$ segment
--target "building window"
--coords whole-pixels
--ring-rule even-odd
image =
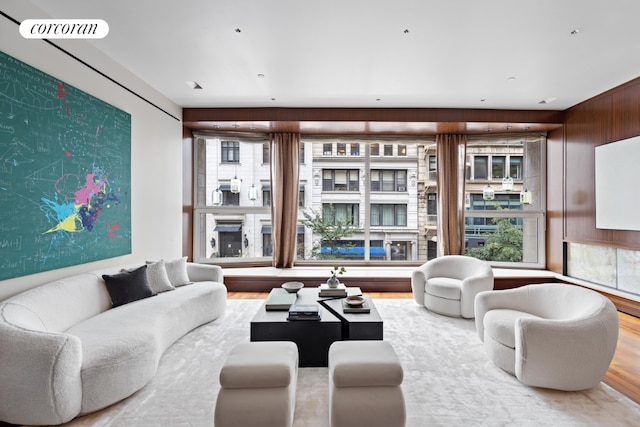
[[[221,188],[223,196],[223,206],[239,206],[240,204],[240,194],[238,193],[233,193],[228,189],[229,185],[224,185],[226,186],[221,186]]]
[[[405,145],[398,145],[398,156],[407,156],[407,146]]]
[[[370,204],[370,220],[371,226],[407,226],[407,204]]]
[[[429,155],[428,158],[428,180],[431,181],[436,181],[437,177],[436,173],[437,171],[436,156],[434,155]]]
[[[360,154],[360,144],[356,143],[351,143],[350,146],[351,152],[351,156],[359,156]]]
[[[488,180],[488,156],[475,156],[473,160],[474,172],[473,176],[475,180]]]
[[[336,154],[339,156],[346,156],[347,152],[346,145],[346,143],[337,143],[337,144]]]
[[[492,156],[492,179],[501,179],[505,177],[505,166],[506,156]]]
[[[300,164],[304,164],[305,162],[305,144],[301,142],[299,148],[299,162]]]
[[[388,191],[407,192],[407,170],[371,170],[371,191]]]
[[[371,144],[370,145],[370,155],[373,156],[379,156],[379,144],[377,143],[373,143]]]
[[[523,180],[522,169],[522,156],[510,156],[509,164],[510,166],[510,177],[516,180]]]
[[[221,159],[222,163],[239,163],[239,141],[221,141]]]
[[[262,191],[262,205],[265,207],[270,207],[271,205],[271,201],[270,197],[271,193],[270,191],[270,187],[266,186],[268,187],[263,186]]]
[[[324,143],[323,146],[323,155],[326,156],[332,156],[333,152],[333,144],[331,143]]]
[[[305,205],[305,186],[303,185],[301,185],[299,191],[299,195],[298,206],[300,207],[304,207]]]
[[[393,145],[389,144],[385,144],[383,150],[384,148],[384,156],[393,156]]]
[[[325,169],[323,172],[323,191],[359,191],[359,172],[357,169],[351,170],[341,170]]]
[[[262,144],[262,163],[265,164],[270,164],[270,151],[269,144],[270,143],[266,142]]]
[[[323,218],[332,225],[338,225],[339,223],[356,225],[359,224],[359,204],[323,203],[322,210]]]

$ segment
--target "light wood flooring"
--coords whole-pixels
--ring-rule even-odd
[[[622,393],[640,405],[640,318],[619,312],[619,337],[615,355],[604,380],[605,383]],[[392,298],[412,298],[412,294],[404,292],[364,292],[373,299]],[[229,292],[228,299],[264,299],[269,293],[253,292]]]

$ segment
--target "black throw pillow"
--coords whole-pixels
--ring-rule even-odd
[[[130,272],[125,272],[113,275],[103,275],[107,289],[112,301],[112,306],[115,307],[155,295],[150,286],[147,275],[147,266],[145,265]]]

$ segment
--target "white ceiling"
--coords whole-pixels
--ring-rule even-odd
[[[640,75],[640,0],[281,0],[29,0],[53,18],[90,18],[106,20],[111,30],[106,38],[90,42],[181,107],[394,107],[562,110]],[[185,81],[195,81],[203,87],[199,90],[189,89]]]

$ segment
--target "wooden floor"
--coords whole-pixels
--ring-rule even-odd
[[[604,380],[606,384],[622,393],[640,405],[640,318],[619,312],[619,337],[615,355]],[[265,299],[268,293],[251,292],[229,292],[228,299]],[[412,298],[412,293],[380,292],[364,293],[374,299],[391,298]]]

